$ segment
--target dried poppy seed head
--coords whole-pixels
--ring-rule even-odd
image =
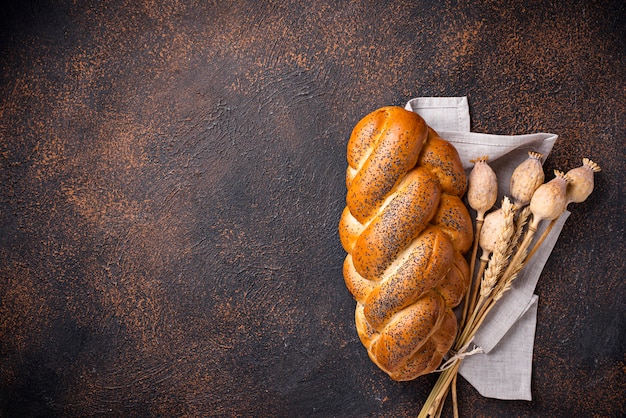
[[[485,217],[484,223],[480,234],[479,243],[484,255],[487,254],[487,256],[495,250],[498,241],[503,241],[508,242],[513,232],[509,225],[512,220],[514,212],[514,206],[506,196],[503,199],[502,207],[489,213]]]
[[[568,204],[573,202],[578,203],[584,202],[594,189],[594,173],[601,171],[600,166],[587,158],[583,158],[583,165],[569,171],[566,175],[571,179],[567,186],[567,194]]]
[[[555,170],[555,178],[550,181],[539,186],[533,195],[530,202],[530,208],[533,215],[533,219],[531,225],[535,230],[541,220],[552,220],[556,219],[562,214],[566,207],[567,201],[567,185],[570,180],[568,176],[561,171]]]
[[[510,193],[516,208],[520,209],[524,206],[528,205],[535,190],[543,183],[545,178],[541,162],[542,154],[532,151],[528,153],[528,158],[523,162],[517,166],[512,175],[510,181]]]
[[[468,178],[468,186],[467,197],[469,205],[477,212],[477,220],[482,220],[486,211],[487,211],[496,203],[498,188],[496,175],[492,168],[487,163],[489,156],[483,156],[470,161],[475,164]]]

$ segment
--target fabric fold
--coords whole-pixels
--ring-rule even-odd
[[[482,356],[478,355],[465,357],[461,364],[460,373],[482,396],[491,398],[507,400],[532,400],[531,393],[531,384],[533,345],[536,325],[538,297],[534,294],[529,304],[525,307],[524,314],[517,319],[503,339],[487,354]],[[520,368],[520,364],[526,366]]]

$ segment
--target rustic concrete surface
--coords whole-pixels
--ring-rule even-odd
[[[353,304],[340,275],[344,255],[335,229],[344,203],[345,146],[352,126],[365,114],[381,105],[402,104],[414,96],[468,95],[475,131],[509,134],[549,131],[561,136],[545,168],[569,170],[587,156],[603,166],[590,200],[575,207],[538,285],[540,300],[531,403],[484,399],[462,379],[459,384],[460,409],[467,417],[618,417],[625,412],[626,295],[624,189],[626,118],[626,9],[623,1],[446,1],[439,5],[424,1],[199,2],[175,1],[28,1],[3,6],[0,42],[0,416],[318,416],[322,417],[415,416],[437,377],[430,375],[409,383],[392,382],[368,360],[353,327]]]

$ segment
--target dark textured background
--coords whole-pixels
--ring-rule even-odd
[[[626,410],[626,295],[624,189],[626,118],[626,8],[623,1],[445,1],[440,6],[428,1],[205,2],[201,1],[41,1],[15,2],[0,8],[0,416],[317,416],[322,417],[415,416],[437,377],[431,374],[409,383],[394,383],[370,362],[353,329],[353,303],[340,276],[344,254],[335,231],[344,202],[345,147],[352,127],[364,115],[382,105],[402,105],[415,96],[469,96],[474,131],[507,134],[549,131],[561,136],[546,163],[546,171],[575,168],[585,156],[602,165],[593,195],[572,212],[536,290],[540,297],[531,402],[484,399],[462,379],[459,384],[460,409],[468,417],[619,417]]]

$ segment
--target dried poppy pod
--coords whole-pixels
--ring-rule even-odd
[[[533,218],[528,228],[536,230],[539,223],[543,220],[556,220],[564,211],[567,204],[567,185],[570,180],[568,176],[561,171],[555,170],[555,178],[539,187],[534,193],[530,202],[530,208]]]
[[[532,219],[529,224],[523,240],[517,249],[504,274],[505,277],[533,256],[537,249],[541,244],[554,223],[562,214],[565,210],[567,203],[567,185],[570,180],[568,176],[561,171],[555,170],[555,178],[537,188],[531,199],[528,209],[532,212]],[[539,225],[543,220],[552,221],[548,227],[544,232],[528,255],[527,250],[536,232]]]
[[[567,203],[580,203],[586,200],[587,198],[592,192],[594,188],[594,173],[601,171],[600,166],[587,158],[583,158],[583,165],[567,172],[567,176],[571,179],[567,186]]]
[[[594,189],[594,173],[601,171],[600,166],[587,158],[583,158],[583,165],[569,171],[565,175],[567,181],[566,190],[566,201],[565,208],[571,203],[579,203],[585,201]],[[532,251],[529,253],[528,258],[532,257],[547,236],[554,223],[554,219],[536,243]]]
[[[476,294],[480,280],[491,257],[497,253],[503,243],[508,243],[514,231],[511,225],[515,211],[515,207],[505,195],[502,202],[502,206],[486,215],[484,223],[479,238],[479,242],[482,252],[480,259],[480,264],[477,276],[478,280],[474,283],[473,291],[470,308],[473,311]]]
[[[514,225],[515,207],[506,195],[502,202],[502,206],[498,209],[490,213],[486,216],[484,226],[480,238],[480,244],[483,251],[478,277],[480,281],[480,294],[481,298],[487,298],[496,284],[501,271],[508,257],[507,250],[511,239],[515,231]],[[490,266],[485,270],[488,262]]]
[[[535,190],[543,184],[545,177],[541,162],[542,154],[532,151],[528,153],[528,158],[523,162],[517,166],[512,175],[510,181],[510,194],[516,209],[520,209],[524,206],[528,205]]]
[[[470,207],[477,212],[477,221],[482,221],[486,212],[493,207],[497,199],[498,187],[496,174],[492,168],[487,163],[489,156],[483,156],[470,161],[474,166],[468,178],[468,184],[467,199]]]
[[[479,244],[482,251],[481,261],[484,258],[487,262],[490,254],[494,251],[498,240],[505,225],[505,215],[502,208],[499,208],[486,215],[479,239]]]

